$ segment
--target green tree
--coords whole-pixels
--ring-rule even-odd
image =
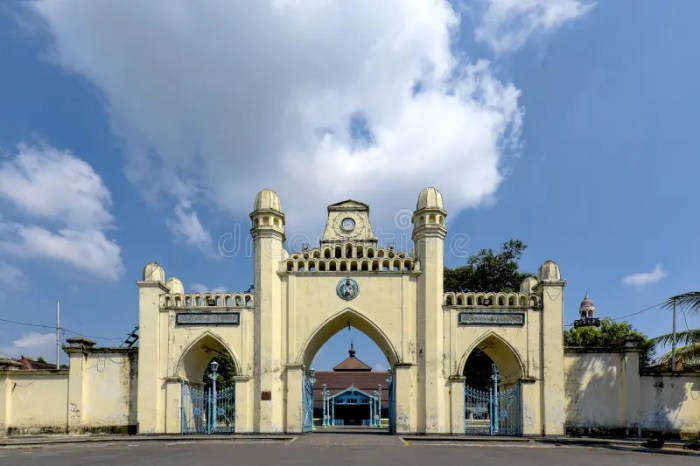
[[[575,328],[564,331],[564,345],[575,347],[621,348],[630,337],[638,340],[640,345],[640,362],[643,367],[649,365],[653,357],[655,345],[653,341],[648,339],[646,335],[638,331],[629,323],[625,321],[621,322],[616,322],[609,318],[601,319],[601,327],[590,326]]]
[[[676,347],[676,358],[677,362],[683,365],[689,365],[700,364],[700,328],[677,332],[675,337],[676,344],[681,346]],[[664,305],[665,309],[671,309],[675,304],[680,311],[693,315],[700,314],[700,291],[694,291],[674,296],[668,299]],[[673,334],[666,334],[657,337],[652,340],[655,344],[671,345],[673,341]],[[658,359],[661,364],[670,366],[672,358],[671,352],[667,352]]]
[[[519,261],[524,251],[527,247],[521,240],[511,239],[503,244],[498,252],[491,249],[483,249],[468,258],[466,265],[452,269],[444,268],[444,291],[458,292],[481,291],[518,291],[521,283],[526,278],[533,275],[519,271]]]
[[[234,385],[234,377],[237,375],[235,363],[229,353],[225,351],[216,351],[216,355],[211,359],[216,361],[219,365],[217,369],[218,378],[217,379],[217,390],[222,390]],[[203,381],[207,390],[211,385],[212,381],[210,376],[211,372],[211,367],[208,363],[203,377]]]

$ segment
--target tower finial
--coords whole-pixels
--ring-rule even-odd
[[[352,337],[351,339],[351,343],[349,353],[350,357],[354,358],[356,352],[354,348],[354,343]]]

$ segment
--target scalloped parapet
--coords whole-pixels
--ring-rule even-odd
[[[410,254],[393,250],[350,242],[343,245],[331,245],[292,254],[291,256],[280,262],[279,272],[332,272],[341,271],[394,272],[415,272],[420,271],[420,262],[415,260]]]
[[[203,293],[168,293],[161,295],[160,307],[164,309],[198,309],[219,308],[223,307],[228,308],[254,308],[254,294],[241,292],[237,293],[225,292],[207,292]]]
[[[449,307],[470,308],[536,308],[540,306],[539,296],[533,293],[511,292],[446,292],[443,296],[443,306]],[[490,305],[484,305],[484,301],[490,299]]]

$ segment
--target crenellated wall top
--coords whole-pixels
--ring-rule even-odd
[[[347,242],[343,244],[327,245],[322,247],[295,253],[280,262],[279,272],[334,272],[338,271],[397,272],[420,272],[420,262],[407,253],[398,251],[392,248],[385,248],[354,242]]]
[[[540,297],[534,293],[512,292],[446,292],[443,296],[443,308],[516,308],[520,309],[527,308],[540,308]]]
[[[224,308],[233,308],[252,309],[255,307],[254,300],[254,294],[242,292],[235,293],[229,292],[206,292],[202,293],[166,293],[161,296],[160,306],[162,310],[175,309],[201,309]]]

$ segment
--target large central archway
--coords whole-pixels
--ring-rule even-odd
[[[393,431],[394,385],[391,371],[399,361],[395,348],[386,334],[368,318],[353,308],[348,307],[340,311],[317,326],[306,341],[297,357],[297,361],[304,369],[304,392],[302,398],[304,426],[305,433],[314,430],[314,426],[325,429],[352,426],[360,426],[387,431]],[[389,367],[388,371],[372,372],[371,368],[355,357],[355,348],[350,346],[349,357],[331,371],[313,372],[312,363],[315,357],[324,345],[346,328],[356,330],[365,335],[381,352]]]

